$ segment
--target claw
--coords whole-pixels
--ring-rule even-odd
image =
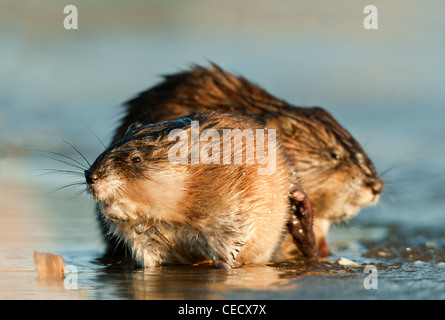
[[[221,269],[225,269],[240,268],[242,265],[235,260],[231,261],[231,262],[220,260],[216,260],[214,261],[216,268]]]

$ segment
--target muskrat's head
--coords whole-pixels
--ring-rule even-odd
[[[115,222],[121,223],[126,222],[138,223],[155,219],[174,220],[172,209],[178,200],[183,189],[180,167],[169,165],[167,156],[169,147],[173,143],[164,137],[176,126],[174,122],[143,126],[137,123],[130,126],[125,136],[111,146],[100,155],[89,169],[85,171],[88,191],[100,205],[103,214]]]
[[[383,189],[384,185],[371,160],[356,140],[327,112],[320,108],[300,108],[298,117],[292,116],[293,112],[283,115],[281,119],[274,114],[270,117],[266,116],[266,121],[269,126],[280,128],[281,138],[289,156],[294,162],[297,169],[296,173],[301,183],[311,200],[315,218],[325,219],[331,221],[356,215],[362,207],[377,203],[379,196]],[[317,221],[313,221],[316,228]]]

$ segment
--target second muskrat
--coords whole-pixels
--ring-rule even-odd
[[[192,264],[211,259],[217,267],[228,268],[237,267],[245,263],[263,263],[283,259],[282,244],[288,232],[288,223],[293,217],[289,193],[294,187],[288,160],[280,143],[270,139],[272,134],[261,122],[247,116],[211,112],[194,114],[184,118],[151,125],[132,124],[124,136],[102,153],[85,173],[89,191],[99,203],[103,222],[110,234],[124,244],[138,265],[145,267],[153,267],[166,264]],[[238,140],[230,138],[226,140],[226,130],[256,133],[248,138]],[[214,141],[214,133],[218,136],[215,149],[200,141]],[[176,137],[185,137],[185,143],[179,150]],[[241,150],[241,157],[237,163],[236,156],[237,145]],[[272,162],[260,161],[259,156],[267,156]],[[302,231],[311,232],[312,225]],[[183,161],[178,161],[178,153]]]
[[[126,111],[122,121],[114,136],[114,141],[121,139],[129,125],[136,121],[146,124],[176,119],[198,111],[215,110],[221,112],[231,112],[257,115],[262,118],[268,128],[275,128],[286,150],[287,154],[297,169],[296,174],[304,190],[311,200],[314,217],[314,230],[317,240],[319,256],[328,256],[329,250],[326,239],[330,226],[334,221],[356,215],[362,207],[377,203],[384,185],[371,160],[357,141],[324,109],[317,107],[297,107],[274,97],[263,89],[245,79],[226,72],[214,64],[210,68],[196,67],[191,70],[167,76],[163,81],[126,103]]]

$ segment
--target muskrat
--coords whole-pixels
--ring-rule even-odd
[[[102,153],[85,173],[87,189],[98,201],[104,225],[110,235],[123,243],[139,266],[148,267],[169,264],[194,264],[211,259],[217,267],[228,268],[236,267],[246,263],[263,263],[283,259],[282,244],[289,230],[294,234],[295,214],[289,191],[294,192],[295,186],[289,162],[279,141],[270,140],[272,133],[265,129],[263,123],[250,116],[209,112],[193,114],[176,120],[147,125],[136,123],[130,125],[123,137]],[[242,149],[240,159],[236,162],[236,138],[229,140],[227,153],[226,130],[257,132],[249,145],[248,137],[238,142]],[[207,141],[209,129],[221,139],[212,142],[218,149],[209,148],[198,141]],[[258,160],[261,155],[275,155],[265,169],[265,161]],[[310,225],[301,229],[300,233],[311,233],[312,229]],[[186,138],[179,149],[176,137]],[[257,146],[262,146],[261,137],[268,142],[259,152]],[[312,233],[313,250],[312,255],[316,254],[315,241]],[[178,151],[183,161],[176,161]]]
[[[362,207],[377,203],[379,196],[383,189],[384,185],[371,160],[357,141],[333,117],[330,113],[319,107],[298,107],[276,98],[261,88],[242,77],[238,77],[223,70],[214,64],[209,69],[197,66],[190,70],[166,76],[164,80],[125,104],[126,108],[125,114],[114,136],[114,141],[121,139],[129,125],[136,121],[146,124],[175,119],[198,111],[215,110],[221,112],[230,112],[256,115],[262,119],[268,128],[275,128],[286,150],[287,155],[293,162],[296,168],[296,174],[311,202],[314,216],[314,230],[317,240],[318,251],[320,256],[330,255],[326,239],[330,226],[334,221],[356,215]]]

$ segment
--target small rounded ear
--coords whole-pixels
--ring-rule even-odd
[[[138,122],[133,122],[127,129],[127,130],[124,136],[126,137],[131,135],[135,133],[141,126],[142,128],[142,124]]]

